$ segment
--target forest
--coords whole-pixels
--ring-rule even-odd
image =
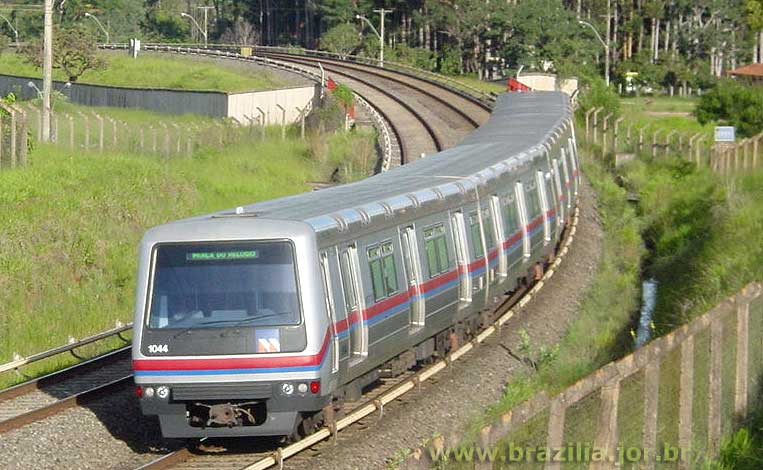
[[[606,62],[604,43],[609,44],[612,81],[622,82],[626,72],[638,72],[638,81],[652,87],[683,86],[706,89],[727,71],[745,63],[763,61],[763,0],[418,0],[414,1],[326,0],[56,0],[56,21],[63,26],[84,22],[94,35],[102,34],[98,25],[84,14],[95,15],[110,34],[111,42],[125,42],[134,36],[146,42],[201,43],[205,16],[209,42],[288,46],[324,49],[339,53],[379,56],[380,9],[385,9],[385,59],[407,63],[448,74],[473,74],[481,78],[499,78],[520,69],[555,72],[562,75],[601,76]],[[0,21],[8,39],[14,36],[8,24],[14,25],[22,42],[39,36],[42,25],[40,1],[18,0],[12,5],[0,6],[0,12],[8,21]],[[181,12],[193,17],[198,27]]]

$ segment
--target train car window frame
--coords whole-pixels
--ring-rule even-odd
[[[367,247],[366,252],[371,279],[372,289],[375,302],[388,298],[399,292],[399,285],[397,277],[397,268],[394,257],[394,245],[391,239]]]
[[[489,207],[482,209],[482,217],[485,234],[486,250],[488,252],[496,247],[495,230],[494,221],[491,213]]]
[[[540,196],[540,192],[536,182],[532,179],[528,184],[524,185],[525,199],[529,222],[531,222],[542,214],[542,210]]]
[[[433,278],[450,271],[450,263],[447,245],[447,237],[444,223],[437,223],[424,228],[423,233],[429,278]]]

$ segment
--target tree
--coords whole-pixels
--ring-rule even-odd
[[[53,43],[53,68],[63,70],[66,74],[69,81],[74,82],[88,70],[99,70],[106,66],[105,62],[98,54],[96,39],[88,29],[79,25],[74,27],[60,29],[55,32]],[[38,39],[29,43],[19,50],[26,60],[41,69],[43,63],[43,54],[42,39]]]
[[[698,121],[703,124],[714,121],[725,122],[736,127],[740,136],[749,137],[757,134],[763,130],[763,88],[752,86],[747,86],[730,79],[721,81],[714,89],[703,95],[696,109]]]
[[[361,43],[361,38],[357,30],[352,24],[342,23],[332,28],[322,35],[320,40],[321,48],[338,54],[343,57],[347,56],[359,47]]]
[[[258,32],[252,24],[245,20],[239,18],[230,25],[221,36],[220,40],[225,43],[244,45],[251,45],[258,44],[260,39]]]
[[[763,63],[763,0],[747,0],[746,5],[748,23],[755,36],[755,47],[753,57],[753,62]]]

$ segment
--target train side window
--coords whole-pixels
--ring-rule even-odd
[[[493,223],[493,219],[489,209],[482,209],[482,216],[485,234],[485,240],[487,245],[487,249],[490,250],[496,247],[494,232],[495,230]]]
[[[529,216],[531,220],[536,218],[541,214],[540,195],[536,182],[533,181],[526,185],[526,202]]]
[[[435,277],[449,270],[449,261],[448,257],[445,230],[444,224],[438,224],[424,229],[425,248],[428,268],[430,278]]]
[[[473,250],[475,259],[483,257],[485,252],[482,240],[479,220],[478,213],[475,211],[470,214],[469,218],[470,232]]]
[[[508,238],[520,230],[519,216],[515,199],[511,194],[505,198],[504,202],[505,236]]]
[[[398,291],[398,285],[396,267],[394,257],[394,250],[392,242],[388,241],[368,248],[367,252],[375,301],[381,300],[390,296]]]

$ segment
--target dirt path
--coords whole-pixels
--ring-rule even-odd
[[[284,468],[293,470],[305,468],[329,470],[385,468],[402,451],[416,446],[437,432],[444,434],[467,425],[473,417],[501,398],[506,382],[524,366],[511,356],[506,348],[516,351],[520,343],[519,331],[525,328],[534,346],[555,343],[561,338],[576,315],[583,295],[592,282],[601,254],[602,232],[595,209],[593,193],[589,185],[584,182],[581,194],[581,212],[577,234],[569,253],[548,285],[522,310],[504,326],[503,333],[490,339],[442,375],[421,385],[420,389],[385,407],[382,420],[377,413],[340,434],[336,445],[331,441],[324,442],[302,455],[284,462]]]

